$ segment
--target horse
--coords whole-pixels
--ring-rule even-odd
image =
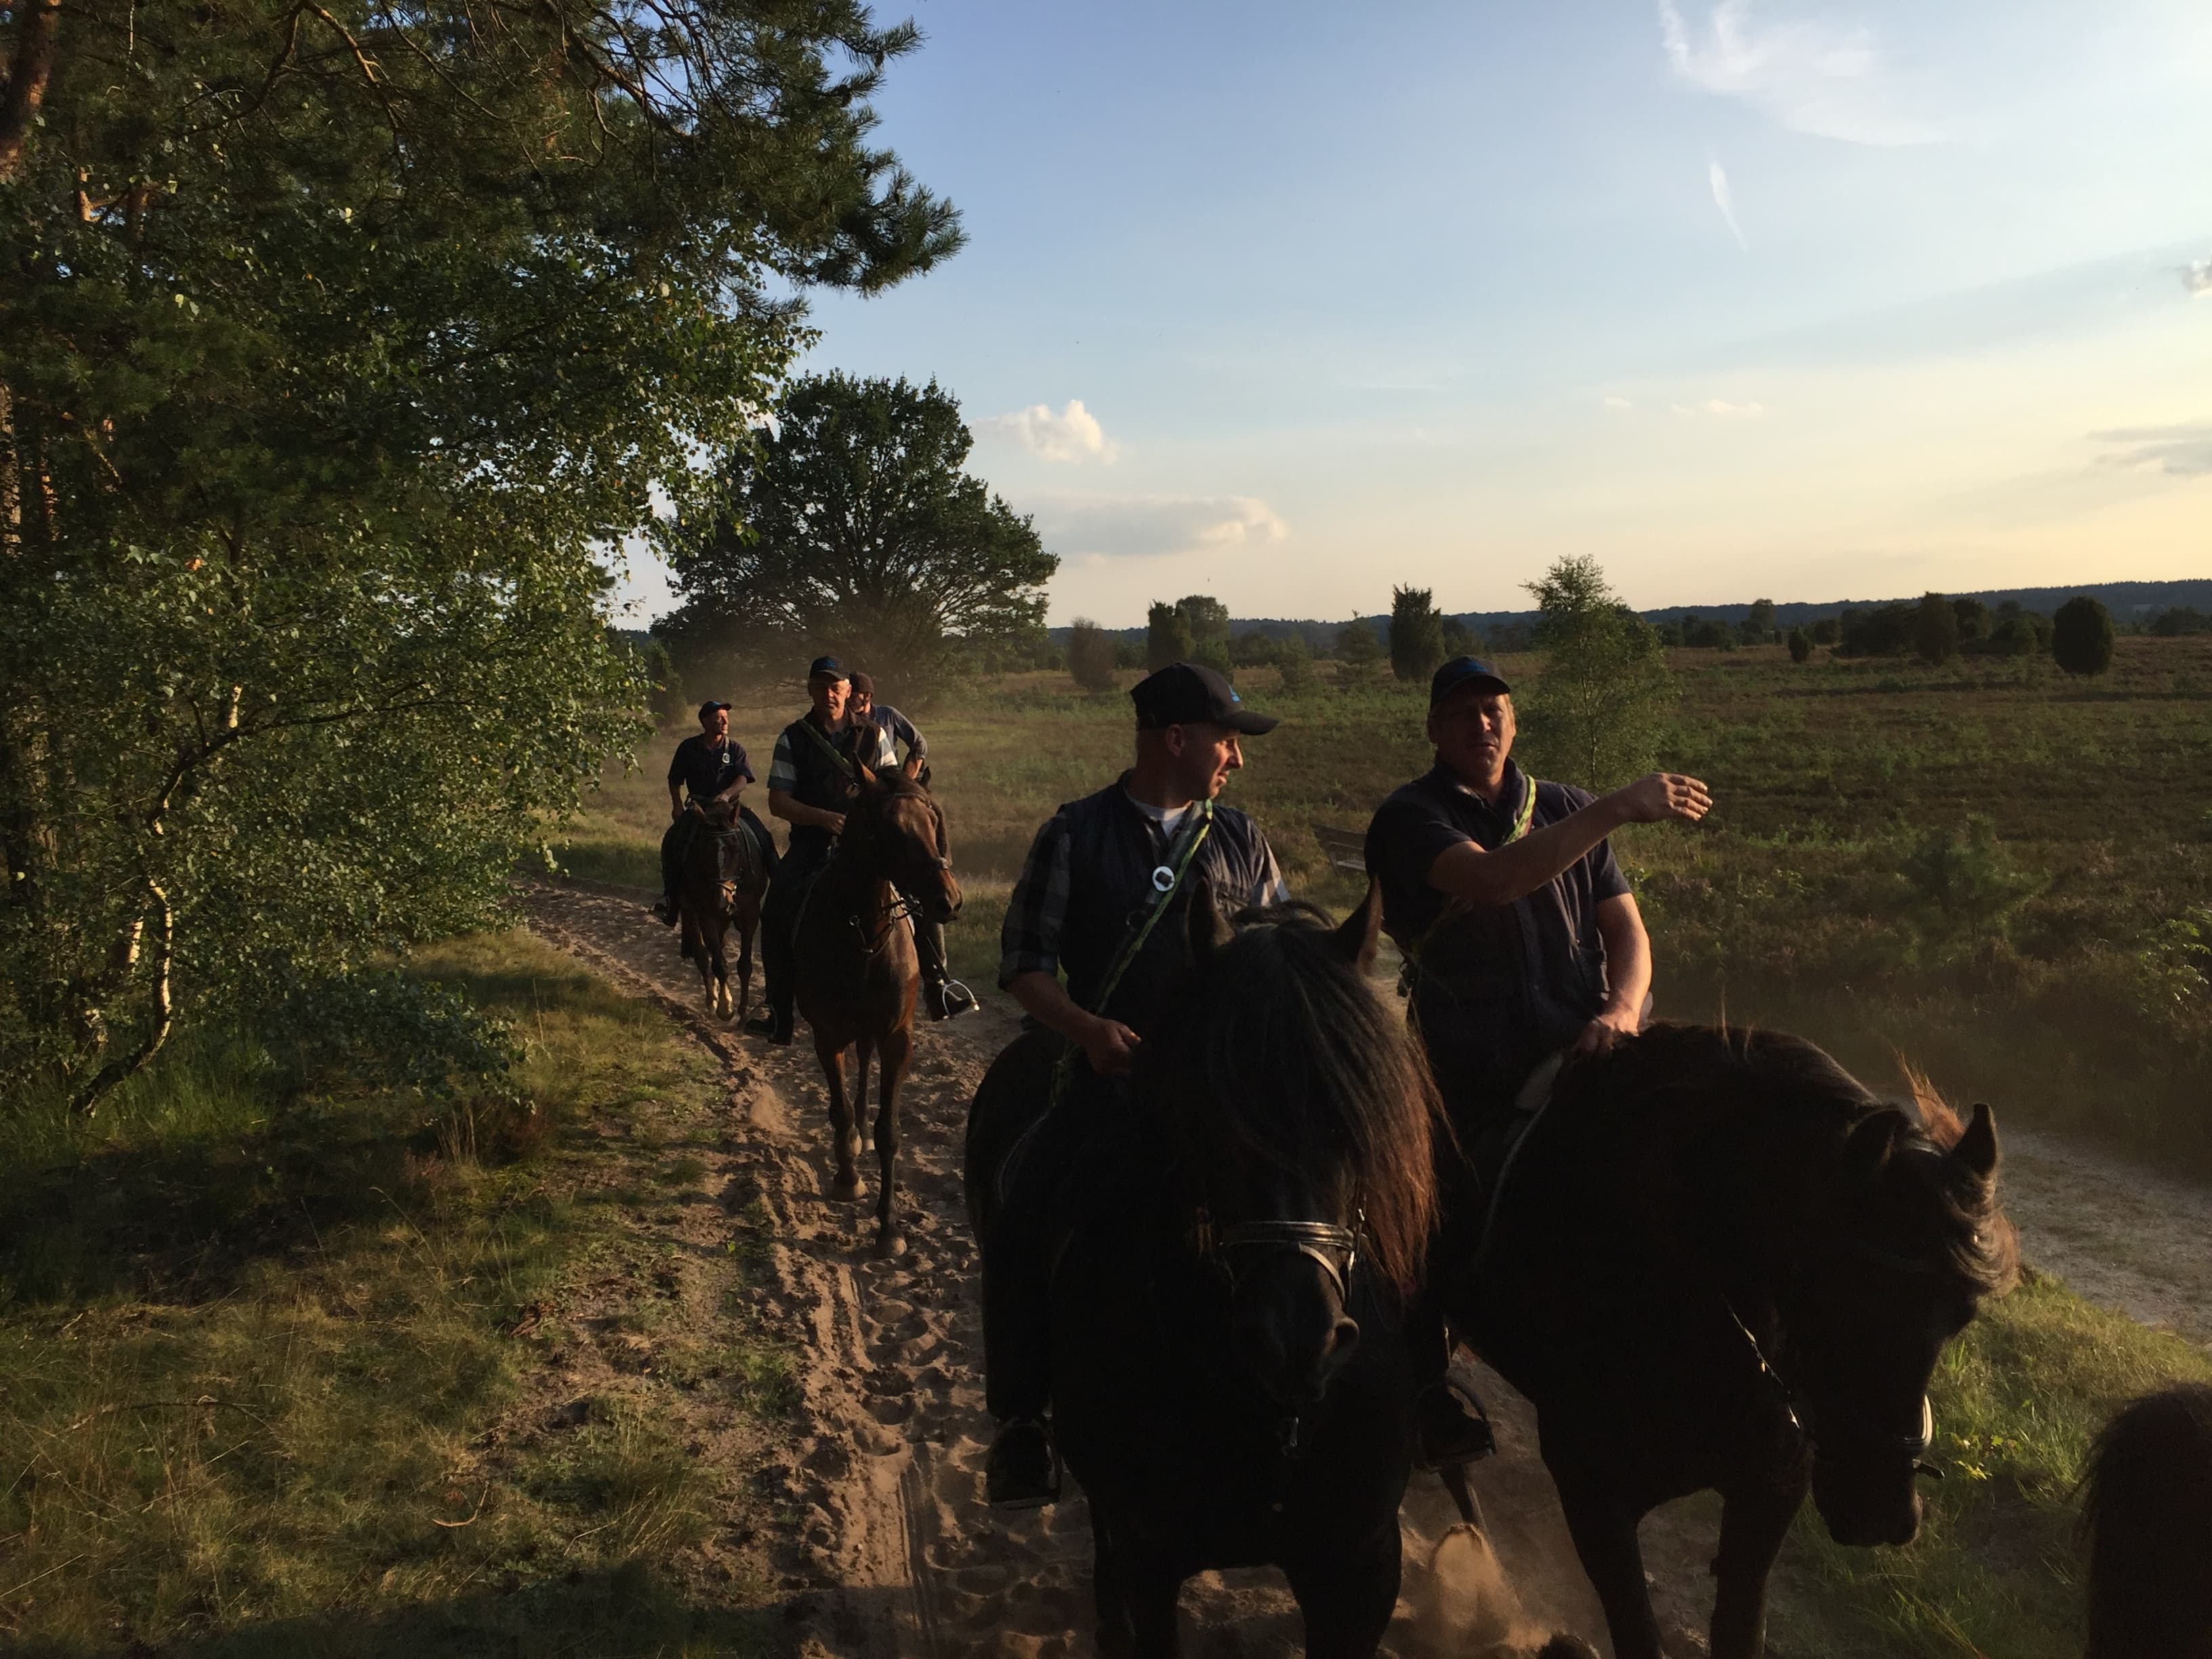
[[[2212,1385],[2179,1385],[2132,1401],[2116,1414],[2095,1441],[2084,1485],[2083,1523],[2090,1541],[2087,1659],[2212,1659]]]
[[[744,1021],[749,1006],[753,944],[769,878],[768,849],[757,844],[755,835],[738,819],[735,801],[710,803],[702,808],[706,822],[691,836],[683,853],[678,894],[681,955],[694,962],[701,973],[708,1014]],[[726,936],[733,925],[738,933],[738,992],[733,1003],[730,990]]]
[[[1990,1109],[1977,1104],[1967,1124],[1917,1089],[1917,1119],[1881,1101],[1811,1042],[1771,1031],[1660,1024],[1602,1055],[1567,1058],[1540,1104],[1540,1077],[1520,1103],[1530,1119],[1486,1205],[1454,1200],[1437,1280],[1454,1329],[1537,1407],[1542,1449],[1580,1559],[1603,1606],[1617,1659],[1662,1659],[1636,1529],[1646,1511],[1689,1492],[1714,1488],[1723,1498],[1710,1646],[1712,1659],[1750,1659],[1763,1650],[1766,1579],[1808,1488],[1833,1539],[1845,1546],[1904,1545],[1921,1517],[1915,1480],[1934,1432],[1925,1390],[1943,1346],[2018,1275],[2017,1242],[1995,1197],[1999,1149]]]
[[[1419,1274],[1434,1217],[1433,1140],[1443,1122],[1422,1057],[1365,978],[1380,921],[1379,894],[1335,930],[1305,906],[1248,913],[1232,930],[1200,879],[1188,908],[1188,963],[1143,1046],[1125,1097],[1063,1098],[1056,1109],[1097,1115],[1073,1170],[1039,1170],[1009,1158],[1048,1108],[1058,1063],[1080,1054],[1048,1031],[1020,1036],[995,1060],[970,1106],[964,1172],[971,1223],[987,1240],[1013,1182],[1055,1182],[1048,1211],[1062,1218],[1051,1285],[1050,1391],[1057,1443],[1090,1501],[1099,1650],[1110,1656],[1178,1653],[1175,1606],[1183,1580],[1210,1567],[1279,1565],[1305,1618],[1308,1653],[1327,1659],[1375,1654],[1398,1596],[1401,1566],[1397,1513],[1414,1455],[1413,1380],[1398,1328],[1400,1305]]]
[[[897,771],[859,770],[860,788],[830,857],[805,900],[794,932],[795,1000],[809,1025],[828,1089],[836,1166],[832,1198],[857,1203],[866,1195],[858,1169],[858,1115],[865,1111],[871,1055],[880,1064],[880,1104],[872,1130],[880,1176],[874,1254],[884,1259],[905,1249],[895,1200],[898,1132],[897,1098],[910,1054],[921,969],[906,916],[910,905],[933,922],[951,921],[963,906],[942,812],[922,785]],[[848,1095],[842,1057],[848,1048],[856,1054],[855,1076]]]

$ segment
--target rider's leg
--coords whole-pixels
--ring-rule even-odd
[[[753,831],[762,849],[769,876],[773,880],[780,862],[772,834],[762,820],[748,807],[741,804],[738,808],[738,815],[740,821]]]
[[[746,1029],[780,1042],[790,1042],[795,1022],[795,929],[805,891],[818,870],[819,860],[810,860],[796,848],[783,859],[763,902],[760,933],[764,981],[764,1007]]]
[[[920,965],[925,1008],[933,1019],[941,1020],[978,1009],[979,1004],[969,988],[949,978],[945,924],[926,919],[917,911],[914,922],[914,938]]]
[[[660,902],[653,908],[653,914],[665,923],[673,926],[677,919],[677,890],[680,876],[682,854],[688,840],[689,816],[674,820],[665,832],[660,846],[660,870],[662,879],[662,896]]]

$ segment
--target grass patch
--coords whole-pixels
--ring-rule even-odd
[[[128,1088],[90,1125],[16,1122],[0,1185],[0,1645],[24,1654],[106,1654],[124,1648],[234,1654],[763,1652],[757,1613],[689,1605],[671,1559],[708,1523],[696,1462],[647,1416],[616,1411],[543,1448],[502,1449],[488,1433],[559,1329],[544,1311],[581,1266],[624,1248],[617,1218],[574,1196],[600,1148],[599,1115],[645,1099],[719,1101],[714,1068],[665,1021],[526,934],[459,940],[421,954],[414,970],[461,985],[522,1040],[519,1119],[401,1095],[285,1098],[265,1058],[207,1037],[187,1043]],[[769,1376],[781,1361],[766,1352],[728,1362]]]

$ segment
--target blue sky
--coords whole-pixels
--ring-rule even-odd
[[[936,272],[879,299],[817,298],[811,367],[939,380],[959,397],[978,439],[971,462],[1062,556],[1050,614],[1130,624],[1151,599],[1212,592],[1237,615],[1337,617],[1386,609],[1394,582],[1431,586],[1448,611],[1517,607],[1523,584],[1563,553],[1594,553],[1638,605],[2212,574],[2212,9],[2195,0],[1942,0],[1936,4],[1596,0],[1511,4],[994,3],[927,0],[913,13],[928,37],[878,100],[884,140],[963,211],[970,246]],[[638,568],[631,591],[659,609],[654,573]]]

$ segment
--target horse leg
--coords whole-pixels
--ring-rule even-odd
[[[711,987],[712,1012],[719,1017],[728,1017],[731,1006],[727,981],[726,943],[727,917],[719,917],[709,932],[708,954],[711,963],[713,980]]]
[[[710,1017],[716,1012],[715,988],[709,951],[706,944],[702,925],[690,904],[684,904],[680,909],[679,921],[682,954],[691,960],[701,975],[702,994],[706,1012]]]
[[[741,913],[737,921],[739,942],[738,969],[738,989],[733,1019],[741,1024],[749,1015],[753,944],[758,923],[757,908],[749,915]]]
[[[1637,1527],[1640,1517],[1601,1480],[1554,1468],[1553,1471],[1565,1520],[1583,1566],[1603,1607],[1616,1659],[1665,1659],[1660,1632],[1650,1601]]]
[[[1347,1551],[1328,1549],[1284,1562],[1284,1571],[1305,1622],[1305,1651],[1310,1659],[1372,1659],[1379,1650],[1397,1603],[1403,1570],[1401,1538],[1395,1513],[1387,1529],[1379,1530],[1365,1545]]]
[[[899,1141],[898,1095],[911,1052],[911,1028],[900,1025],[880,1038],[880,1102],[873,1128],[873,1139],[879,1162],[880,1188],[877,1214],[878,1229],[874,1251],[880,1259],[902,1253],[906,1246],[896,1211],[896,1182]]]
[[[859,1142],[853,1105],[846,1088],[842,1048],[833,1046],[831,1039],[817,1030],[813,1041],[827,1086],[836,1169],[830,1195],[834,1200],[858,1202],[866,1194],[857,1169]]]
[[[1113,1543],[1111,1532],[1095,1528],[1094,1598],[1098,1617],[1098,1647],[1103,1659],[1177,1659],[1181,1650],[1175,1613],[1182,1579],[1150,1554],[1136,1556]]]
[[[1804,1481],[1802,1474],[1782,1490],[1754,1486],[1725,1493],[1718,1549],[1712,1566],[1717,1590],[1711,1628],[1711,1659],[1754,1659],[1765,1651],[1765,1594],[1768,1577],[1792,1521],[1803,1498]]]

